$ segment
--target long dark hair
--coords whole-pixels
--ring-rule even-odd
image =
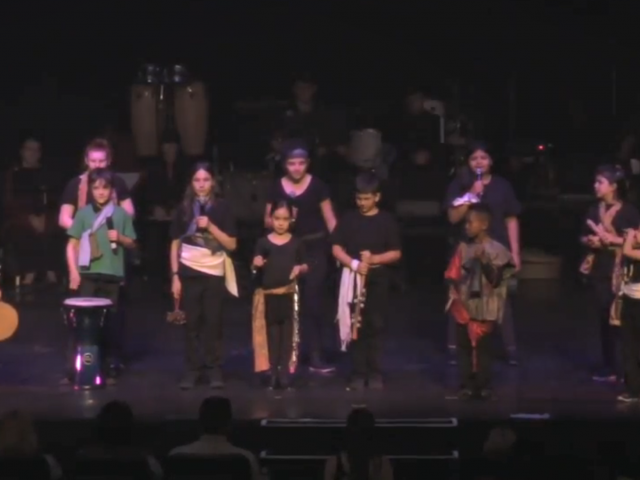
[[[193,165],[188,174],[187,177],[188,182],[184,193],[182,202],[183,214],[183,218],[188,221],[192,220],[193,214],[193,203],[196,199],[196,195],[192,185],[193,178],[199,171],[203,170],[210,174],[214,182],[210,196],[210,204],[214,201],[216,185],[215,184],[215,176],[213,167],[210,162],[200,161]]]
[[[490,147],[488,143],[480,140],[472,140],[467,147],[466,155],[467,163],[466,168],[462,168],[459,173],[459,178],[463,191],[469,190],[476,180],[476,174],[468,165],[469,160],[476,151],[481,151],[488,155],[492,160],[493,158]]]
[[[344,448],[348,461],[350,472],[350,478],[354,480],[368,480],[369,476],[371,460],[377,455],[374,440],[375,417],[370,411],[364,408],[357,408],[352,410],[347,419],[347,423]]]
[[[628,193],[628,184],[624,169],[619,165],[609,164],[605,164],[600,166],[596,169],[595,176],[600,176],[606,179],[611,184],[616,186],[616,196],[618,200],[625,201]]]

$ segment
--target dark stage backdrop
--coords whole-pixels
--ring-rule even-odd
[[[519,135],[561,135],[571,116],[569,105],[579,105],[596,124],[610,125],[612,119],[610,105],[613,33],[624,36],[618,42],[629,46],[622,20],[630,15],[610,9],[601,11],[594,2],[557,2],[557,6],[545,7],[543,2],[467,1],[429,2],[393,2],[269,1],[205,2],[184,0],[147,7],[148,2],[24,2],[12,6],[12,15],[3,18],[0,37],[5,55],[0,122],[4,134],[0,136],[3,163],[22,135],[34,130],[44,137],[51,158],[78,157],[83,142],[109,123],[128,128],[128,86],[139,64],[146,62],[184,63],[207,80],[212,93],[214,124],[224,123],[233,101],[270,95],[282,98],[287,96],[293,72],[312,72],[321,83],[321,96],[330,103],[351,105],[374,104],[382,111],[399,108],[400,99],[407,85],[425,85],[437,95],[449,100],[454,82],[460,85],[462,106],[482,112],[488,119],[491,134],[499,140],[506,135],[508,120],[508,80],[516,73]],[[619,103],[633,95],[634,48],[628,48],[616,56],[622,78]]]

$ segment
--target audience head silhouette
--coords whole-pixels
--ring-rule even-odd
[[[25,413],[18,410],[14,410],[7,413],[0,418],[0,456],[6,457],[27,456],[33,456],[37,454],[38,448],[38,444],[37,435],[31,417]]]
[[[132,409],[126,402],[116,401],[111,401],[102,408],[97,417],[96,434],[97,439],[102,445],[113,447],[126,446],[132,444],[134,425],[134,415]]]
[[[373,414],[365,408],[357,408],[352,410],[347,419],[345,442],[345,450],[350,470],[351,478],[359,480],[364,480],[368,479],[371,465],[371,460],[376,454],[374,446],[374,438],[375,418]]]
[[[211,435],[226,435],[232,421],[233,417],[231,402],[228,398],[216,396],[212,396],[205,399],[202,403],[199,410],[199,420],[204,434]]]

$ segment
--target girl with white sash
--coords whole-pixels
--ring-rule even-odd
[[[172,279],[172,293],[186,317],[185,330],[185,349],[186,373],[180,384],[181,389],[191,389],[205,376],[211,388],[220,388],[224,386],[221,369],[223,334],[223,307],[227,291],[237,297],[238,291],[234,268],[228,253],[234,251],[237,246],[236,224],[228,204],[223,200],[214,198],[215,178],[210,164],[201,162],[195,164],[188,177],[189,181],[182,203],[176,210],[171,227],[171,239],[170,260]]]

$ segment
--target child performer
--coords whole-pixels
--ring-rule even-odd
[[[172,276],[172,293],[176,302],[180,302],[185,315],[185,356],[187,371],[179,385],[181,389],[192,389],[203,375],[207,375],[210,387],[216,389],[223,388],[224,382],[221,369],[223,358],[223,321],[224,305],[228,292],[237,298],[238,289],[233,262],[227,253],[237,249],[237,237],[236,224],[230,208],[224,199],[215,199],[215,177],[210,163],[198,162],[193,166],[188,178],[189,183],[180,206],[176,209],[170,230],[171,239],[170,261]]]
[[[66,254],[71,290],[78,290],[82,297],[97,297],[109,299],[113,304],[106,326],[106,356],[112,364],[112,357],[121,351],[123,325],[118,320],[117,310],[120,287],[125,275],[125,257],[123,248],[134,248],[136,236],[131,216],[121,207],[112,203],[115,174],[105,169],[100,168],[91,171],[88,176],[88,186],[91,192],[92,202],[79,210],[74,217],[73,222],[67,233],[69,237]],[[107,375],[113,383],[117,372],[111,368]]]
[[[341,343],[344,351],[350,343],[353,363],[353,373],[347,390],[360,390],[367,384],[370,389],[383,389],[379,360],[381,345],[381,334],[388,304],[389,276],[389,265],[396,263],[401,259],[401,243],[398,225],[391,214],[378,208],[380,197],[380,181],[374,173],[366,172],[358,175],[356,179],[356,198],[357,210],[347,212],[340,220],[332,235],[332,251],[335,258],[343,267],[340,285],[337,313]]]
[[[303,244],[288,232],[293,216],[292,208],[288,202],[281,201],[272,205],[271,214],[272,233],[258,240],[253,261],[253,269],[259,269],[259,286],[254,293],[253,304],[253,341],[255,361],[255,370],[259,372],[270,370],[270,389],[278,388],[286,389],[290,388],[289,373],[294,373],[298,359],[299,327],[299,309],[298,298],[299,294],[295,281],[297,277],[307,271],[307,266],[304,261]]]
[[[618,401],[630,403],[639,401],[640,395],[640,365],[637,360],[640,356],[640,249],[636,249],[640,240],[640,231],[629,229],[625,231],[622,253],[624,259],[623,265],[622,284],[620,290],[622,303],[620,315],[621,324],[620,328],[626,389],[627,391],[618,397]]]
[[[492,356],[489,334],[497,323],[502,322],[507,295],[507,278],[515,272],[512,257],[508,249],[498,242],[489,237],[488,230],[491,220],[491,213],[485,204],[479,203],[470,206],[466,215],[465,230],[469,240],[461,242],[451,260],[445,274],[445,279],[450,283],[449,298],[446,310],[450,311],[457,324],[456,330],[458,359],[460,368],[462,388],[457,398],[465,400],[477,397],[486,399],[491,397],[490,384],[491,378]]]
[[[594,190],[598,201],[589,208],[586,215],[581,243],[588,248],[588,253],[580,267],[580,272],[588,276],[598,317],[602,357],[602,367],[591,377],[596,381],[615,382],[621,379],[621,362],[619,358],[620,294],[622,275],[621,261],[622,257],[623,232],[628,229],[637,229],[640,224],[640,214],[634,205],[626,200],[627,186],[624,170],[618,165],[601,165],[595,172]]]

